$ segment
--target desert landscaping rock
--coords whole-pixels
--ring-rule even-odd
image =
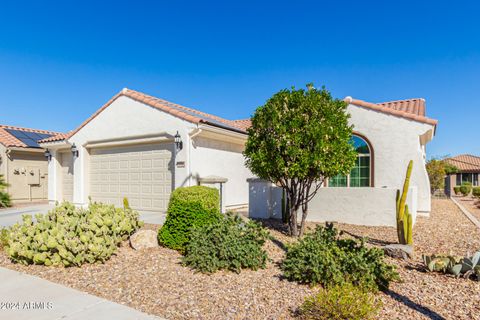
[[[140,230],[130,237],[130,244],[133,249],[138,250],[149,248],[154,248],[159,246],[156,232],[152,230]]]
[[[393,258],[402,259],[406,260],[412,258],[414,253],[413,248],[411,245],[394,244],[390,244],[383,247],[385,254]]]
[[[258,271],[245,270],[238,274],[230,272],[220,272],[210,275],[196,273],[181,265],[181,255],[175,251],[160,247],[136,251],[130,248],[128,241],[119,249],[118,253],[104,264],[85,265],[80,268],[51,268],[39,266],[24,266],[11,263],[4,253],[0,253],[0,266],[32,274],[110,300],[132,307],[140,311],[170,319],[292,319],[297,308],[305,298],[319,289],[283,280],[278,264],[285,257],[284,245],[294,241],[281,230],[279,222],[269,221],[264,224],[275,228],[270,231],[274,239],[264,245],[271,259],[266,268]],[[433,200],[431,218],[419,217],[414,229],[415,258],[408,261],[386,257],[389,262],[396,265],[403,281],[391,284],[390,290],[378,294],[383,306],[377,319],[480,319],[480,282],[456,278],[447,275],[425,272],[421,260],[421,254],[446,253],[462,255],[480,249],[480,232],[459,210],[450,200]],[[388,227],[371,227],[337,224],[346,237],[368,237],[368,244],[380,247],[397,242],[396,229]],[[156,230],[159,226],[145,225],[143,230]],[[309,230],[315,227],[315,223],[309,223]]]

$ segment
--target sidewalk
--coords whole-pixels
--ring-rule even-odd
[[[4,268],[0,268],[0,319],[23,320],[44,320],[65,319],[69,320],[78,319],[107,320],[105,319],[126,320],[136,319],[139,320],[145,320],[162,319],[141,312],[126,306],[119,304],[39,278]]]

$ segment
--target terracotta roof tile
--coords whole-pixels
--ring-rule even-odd
[[[45,143],[61,141],[65,140],[68,137],[69,133],[61,133],[39,141],[39,143]]]
[[[425,105],[425,100],[421,98],[410,99],[393,101],[380,103],[374,103],[368,102],[350,97],[346,97],[344,101],[350,104],[375,110],[381,112],[428,124],[435,126],[438,124],[438,121],[433,119],[427,118],[425,115],[426,110]]]
[[[223,127],[230,130],[246,133],[245,123],[226,119],[180,105],[158,98],[133,90],[125,88],[113,97],[77,128],[63,137],[65,140],[72,136],[92,120],[105,109],[113,103],[119,96],[125,96],[145,104],[173,115],[184,120],[194,123],[206,123],[211,125]],[[46,140],[41,142],[47,142]]]
[[[51,131],[36,129],[26,128],[7,125],[0,125],[0,143],[7,147],[15,147],[28,148],[28,146],[24,143],[9,133],[6,129],[14,130],[18,130],[22,131],[39,133],[44,134],[48,134],[57,135],[60,133]]]
[[[445,159],[445,161],[452,165],[456,166],[461,172],[480,172],[480,157],[472,155],[467,154],[464,154]]]

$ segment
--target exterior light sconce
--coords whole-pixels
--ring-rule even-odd
[[[174,139],[175,145],[177,150],[182,150],[183,148],[183,140],[182,142],[181,137],[178,131],[177,131],[174,137]]]
[[[48,161],[50,161],[52,157],[52,155],[49,149],[46,149],[44,153],[45,157]]]
[[[79,155],[79,152],[75,144],[75,142],[71,147],[71,151],[73,156],[76,157],[80,156]]]

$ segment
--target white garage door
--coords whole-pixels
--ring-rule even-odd
[[[61,161],[60,159],[62,182],[62,197],[63,201],[67,201],[72,202],[73,200],[73,158],[71,152],[64,152],[60,154]]]
[[[137,210],[154,211],[166,211],[172,187],[173,160],[172,156],[173,144],[158,144],[153,145],[131,146],[118,148],[100,149],[92,149],[90,153],[91,157],[90,164],[90,195],[94,201],[122,206],[123,198],[127,197],[131,207]]]

